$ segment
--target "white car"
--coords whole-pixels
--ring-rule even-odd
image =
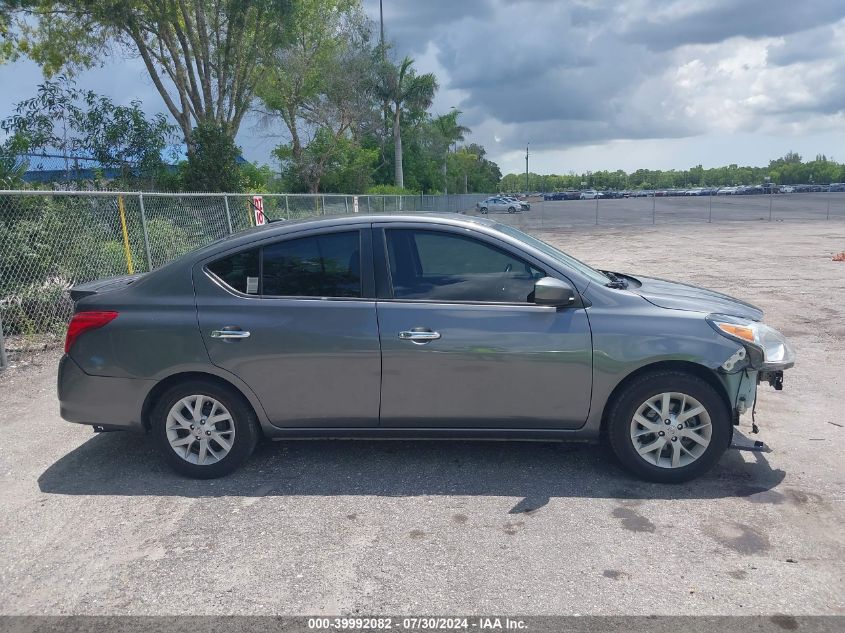
[[[493,196],[477,203],[477,207],[480,213],[485,215],[491,212],[500,212],[515,213],[523,210],[523,206],[519,201],[503,196]]]
[[[599,197],[599,193],[595,190],[585,190],[581,192],[579,198],[582,200],[588,200],[595,199]]]
[[[793,193],[795,192],[795,188],[791,186],[781,186],[780,188],[780,192],[783,193]]]
[[[722,187],[717,191],[717,195],[733,195],[737,193],[739,187],[733,186],[731,187]]]

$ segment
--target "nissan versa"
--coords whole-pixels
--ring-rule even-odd
[[[458,216],[356,215],[294,222],[275,222],[213,243],[148,274],[101,280],[72,288],[75,307],[57,377],[62,418],[95,426],[95,430],[149,431],[168,463],[185,475],[206,478],[229,474],[249,457],[260,438],[379,437],[607,440],[620,462],[634,475],[660,482],[681,482],[709,470],[729,446],[740,415],[754,405],[759,382],[782,387],[783,371],[794,364],[794,352],[781,333],[761,323],[762,312],[752,305],[713,291],[648,277],[596,270],[533,237],[487,219]]]

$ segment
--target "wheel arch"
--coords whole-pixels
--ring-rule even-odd
[[[619,395],[627,386],[642,376],[663,371],[675,371],[690,374],[700,378],[712,386],[721,397],[729,412],[733,412],[733,405],[725,384],[720,380],[715,371],[699,363],[680,360],[666,360],[651,363],[636,369],[619,381],[603,405],[600,429],[601,435],[606,432],[608,414]]]
[[[147,395],[142,406],[141,419],[145,431],[149,432],[151,428],[151,414],[162,395],[173,386],[192,380],[199,380],[213,383],[217,385],[231,390],[241,397],[260,422],[264,413],[242,389],[232,382],[218,375],[201,371],[184,371],[170,375],[156,383]],[[263,434],[262,424],[258,424],[259,428]]]

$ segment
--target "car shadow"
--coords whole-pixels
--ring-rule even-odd
[[[639,481],[624,473],[606,448],[589,444],[542,442],[305,440],[261,443],[250,461],[230,476],[214,480],[191,480],[173,473],[157,453],[149,437],[120,433],[98,434],[51,465],[38,479],[41,492],[68,495],[136,495],[202,497],[231,496],[310,496],[365,495],[404,497],[427,495],[510,496],[522,499],[510,512],[529,512],[547,504],[551,498],[580,497],[626,499],[710,499],[747,496],[771,489],[783,480],[785,472],[771,468],[764,454],[752,453],[753,459],[746,461],[737,450],[728,450],[716,467],[703,477],[682,485],[662,485]]]

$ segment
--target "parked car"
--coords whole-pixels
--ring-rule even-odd
[[[579,198],[582,200],[590,200],[595,199],[599,197],[599,192],[592,189],[582,190],[580,193]]]
[[[512,196],[500,196],[507,201],[514,202],[520,205],[520,210],[525,211],[530,210],[530,204],[524,196],[519,198]]]
[[[605,436],[621,464],[637,476],[660,482],[683,482],[710,469],[730,445],[735,422],[754,403],[759,382],[782,387],[783,371],[794,364],[794,352],[782,334],[761,323],[762,311],[744,301],[692,286],[643,276],[596,270],[535,238],[483,217],[372,214],[271,223],[215,242],[148,273],[75,285],[70,293],[75,305],[58,371],[58,394],[62,418],[104,431],[129,430],[149,433],[166,461],[181,474],[205,479],[232,472],[250,456],[259,438],[413,437],[590,440]]]
[[[486,215],[491,212],[500,212],[515,213],[523,209],[522,204],[516,200],[502,196],[494,196],[487,198],[476,205],[479,212]]]
[[[703,188],[699,187],[686,190],[683,195],[686,196],[699,196],[706,195]]]
[[[780,192],[783,193],[794,193],[795,191],[795,187],[788,185],[784,185],[780,186]]]
[[[564,191],[554,192],[547,194],[546,200],[558,201],[563,200],[567,200],[580,199],[580,191]]]
[[[723,187],[717,190],[717,195],[733,195],[737,193],[738,187]]]

